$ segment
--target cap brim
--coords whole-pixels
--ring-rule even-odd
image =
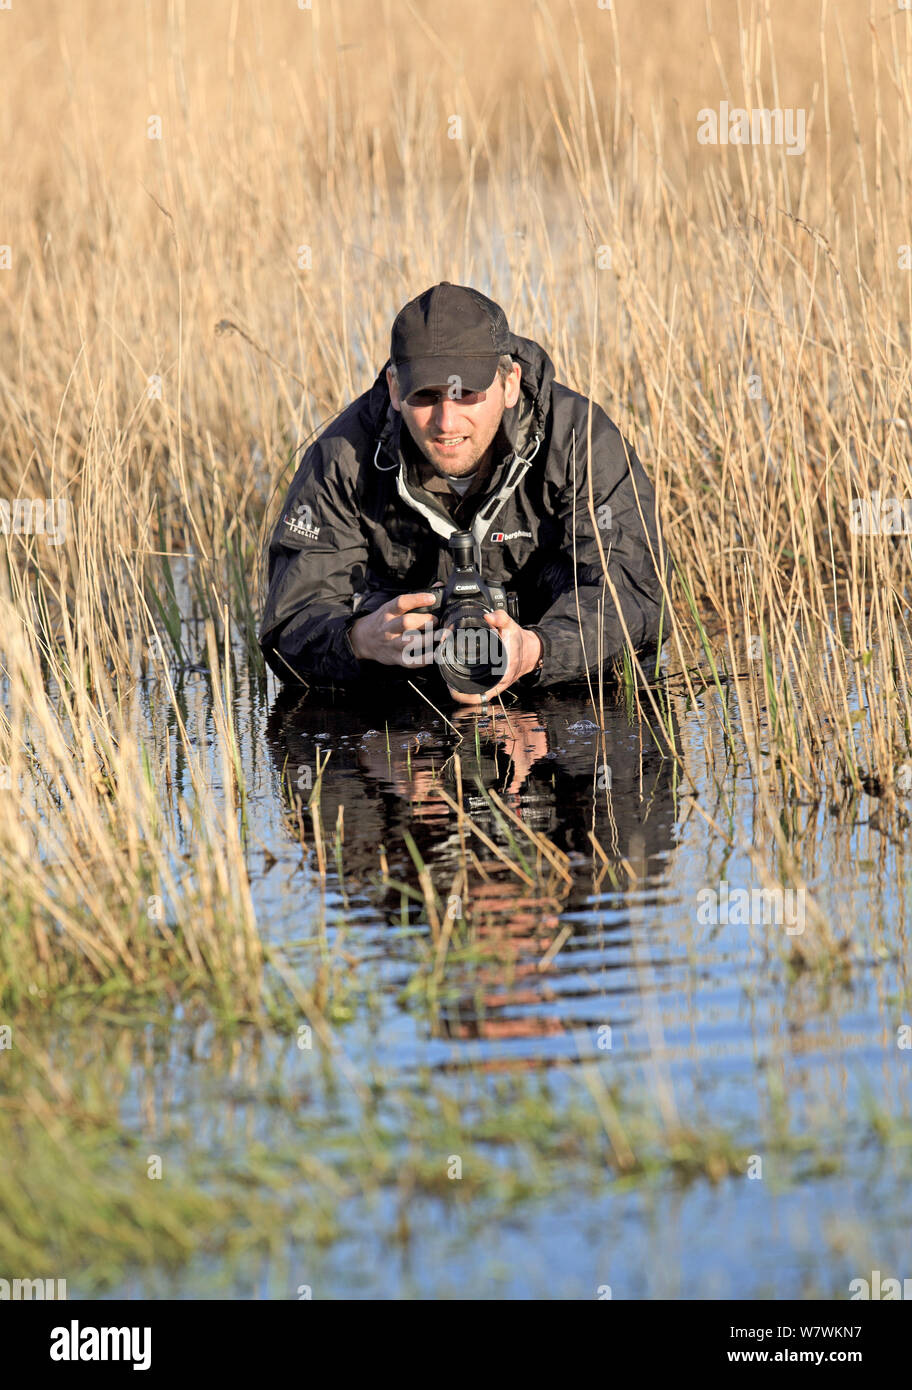
[[[454,387],[453,399],[458,399],[455,390],[460,389],[465,392],[485,391],[492,386],[496,376],[499,359],[497,354],[466,357],[448,357],[438,356],[409,359],[397,364],[398,379],[402,397],[406,398],[417,391],[433,387]]]

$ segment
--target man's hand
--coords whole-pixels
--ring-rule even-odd
[[[476,706],[496,697],[517,680],[535,669],[542,654],[542,642],[537,634],[523,628],[503,610],[484,614],[488,626],[499,633],[506,654],[506,671],[500,682],[482,695],[465,694],[448,686],[454,701],[460,704]]]
[[[357,620],[349,630],[349,639],[355,655],[359,660],[369,659],[385,665],[407,667],[421,667],[430,664],[434,658],[433,632],[435,623],[435,614],[413,612],[416,608],[426,607],[433,602],[434,595],[428,592],[412,594],[402,594],[384,604],[373,612]]]

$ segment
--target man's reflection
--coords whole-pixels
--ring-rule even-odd
[[[676,819],[672,760],[661,755],[663,740],[619,710],[606,710],[601,730],[587,698],[543,692],[505,709],[436,711],[416,697],[411,705],[376,702],[369,710],[345,702],[331,703],[286,687],[273,704],[266,733],[287,803],[296,791],[306,804],[316,768],[321,767],[320,810],[324,825],[331,829],[344,805],[344,863],[347,886],[364,891],[393,924],[400,925],[400,893],[380,882],[380,846],[391,878],[414,883],[415,870],[404,840],[409,831],[444,902],[461,863],[466,869],[465,902],[459,904],[479,953],[472,965],[447,966],[447,985],[465,979],[465,988],[440,1011],[440,1031],[452,1037],[529,1038],[605,1022],[605,999],[586,975],[605,972],[604,962],[570,970],[572,960],[593,961],[593,951],[628,933],[624,900],[631,887],[631,856],[637,893],[656,886],[665,877]],[[559,874],[537,849],[534,836],[543,836],[561,852]],[[510,871],[496,852],[517,863],[508,832],[530,871],[524,878]],[[464,857],[456,809],[460,784],[463,809],[480,834],[463,827]],[[493,792],[531,834],[525,834],[485,794]]]

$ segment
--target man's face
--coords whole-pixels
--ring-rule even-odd
[[[413,440],[439,476],[459,478],[473,473],[493,442],[505,410],[516,404],[520,391],[521,368],[516,364],[504,385],[498,372],[486,391],[453,395],[446,384],[414,393],[407,399],[401,399],[398,384],[388,370],[387,379],[393,408],[399,410]]]

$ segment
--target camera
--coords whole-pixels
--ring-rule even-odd
[[[435,592],[434,603],[416,611],[439,614],[438,624],[446,632],[435,653],[435,660],[448,684],[463,693],[482,694],[497,684],[506,672],[507,654],[498,632],[487,625],[484,615],[489,612],[506,611],[512,619],[519,620],[517,595],[484,580],[474,562],[474,542],[471,532],[456,532],[449,537],[448,546],[453,555],[454,569],[445,585]]]

